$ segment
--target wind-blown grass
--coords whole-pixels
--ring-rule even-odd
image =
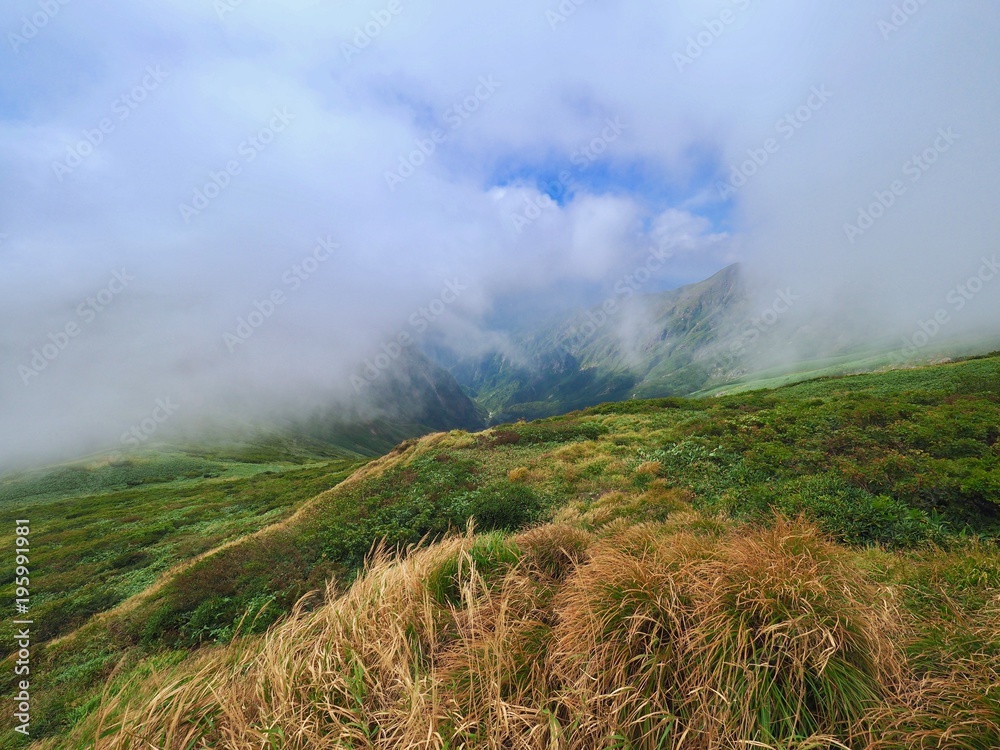
[[[265,674],[251,665],[269,647],[255,635],[287,617],[302,594],[327,587],[274,631],[291,640],[315,612],[352,605],[351,617],[391,624],[402,606],[401,641],[387,646],[393,628],[352,626],[359,641],[332,668],[345,670],[336,708],[309,714],[328,686],[308,670],[267,677],[275,685],[286,679],[303,689],[300,725],[271,699],[242,699],[245,722],[208,693],[203,727],[216,746],[295,747],[344,731],[346,746],[390,746],[401,738],[421,746],[623,747],[724,745],[735,737],[776,747],[835,747],[830,736],[855,748],[881,741],[880,747],[996,747],[1000,564],[996,541],[1000,509],[1000,357],[926,368],[804,383],[773,391],[706,399],[630,400],[531,424],[507,424],[473,436],[458,430],[409,441],[349,476],[309,467],[247,479],[221,498],[222,478],[184,480],[162,496],[140,487],[151,508],[149,517],[115,527],[135,545],[163,529],[156,502],[209,500],[227,527],[226,543],[187,559],[108,612],[78,611],[83,627],[37,649],[33,660],[47,681],[34,684],[38,736],[92,731],[97,708],[112,732],[103,742],[125,742],[116,725],[139,733],[151,685],[183,678],[202,691],[190,669],[202,659],[240,691]],[[414,579],[402,605],[388,553],[359,580],[373,543],[395,552],[415,549],[420,540],[426,549],[397,564]],[[114,525],[122,509],[79,497],[66,524]],[[286,505],[289,513],[267,526],[257,517],[244,535],[228,521],[230,507],[252,515],[255,502]],[[44,543],[40,580],[51,589],[63,565],[80,572],[68,548]],[[606,649],[629,665],[591,701],[605,671],[573,672],[588,663],[618,668]],[[629,652],[630,637],[672,656],[670,671]],[[807,520],[808,533],[772,537],[775,514]],[[391,724],[403,704],[411,715],[431,709],[430,723]],[[472,518],[486,534],[457,544],[452,536]],[[109,679],[123,697],[101,699],[94,687]],[[79,622],[54,616],[45,625],[65,633]],[[385,606],[358,601],[355,585],[374,601],[390,588]],[[367,655],[372,648],[399,656],[373,663]],[[310,481],[337,487],[305,497]],[[313,649],[319,623],[296,648]],[[578,652],[559,657],[560,643],[574,643]],[[612,584],[622,589],[611,602],[600,599]],[[564,623],[573,615],[581,624],[567,636]],[[64,507],[49,497],[39,514]],[[684,623],[684,631],[668,631],[671,616]],[[190,654],[172,678],[169,663]],[[414,607],[435,619],[413,621]],[[66,585],[70,598],[90,595]],[[629,586],[614,583],[631,570]],[[117,499],[132,501],[135,487]]]
[[[307,599],[271,633],[203,652],[193,660],[109,692],[99,711],[78,727],[69,743],[46,747],[163,748],[476,748],[819,748],[953,747],[986,748],[996,739],[996,718],[984,672],[921,677],[909,666],[903,645],[913,630],[896,603],[899,591],[875,581],[850,551],[826,540],[813,524],[778,520],[769,528],[738,526],[715,533],[648,523],[599,535],[566,525],[547,525],[510,537],[498,533],[452,537],[399,559],[380,550],[348,591],[312,609]]]

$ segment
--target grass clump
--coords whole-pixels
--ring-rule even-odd
[[[161,484],[93,488],[90,480],[117,482],[124,467],[18,477],[12,485],[33,524],[39,629],[33,664],[47,679],[37,684],[32,729],[41,737],[91,725],[95,707],[130,731],[159,716],[120,718],[127,703],[108,704],[92,686],[125,680],[134,667],[165,653],[192,653],[174,678],[158,669],[161,686],[208,683],[225,693],[229,673],[251,686],[287,678],[306,692],[291,715],[265,695],[245,699],[246,717],[203,692],[215,735],[196,722],[188,729],[218,747],[333,746],[516,747],[722,747],[754,722],[750,741],[773,747],[835,747],[834,739],[862,749],[882,731],[887,747],[995,747],[1000,601],[1000,427],[1000,360],[995,357],[933,367],[807,382],[765,392],[700,399],[630,400],[535,423],[511,423],[476,435],[443,432],[407,442],[354,472],[352,462],[240,465],[214,453],[189,457],[221,464],[193,477],[167,461]],[[338,648],[355,719],[323,709],[324,677],[289,651],[279,657],[300,671],[267,676],[256,662],[262,631],[290,613],[299,597],[330,582],[326,601],[311,598],[309,608],[370,607],[377,618],[379,586],[401,586],[397,564],[416,580],[402,622],[412,646],[379,644],[377,629],[358,628],[363,648],[341,635],[295,648]],[[600,695],[587,697],[579,669],[600,652],[559,653],[567,622],[566,596],[589,581],[594,595],[618,589],[620,611],[599,647],[624,649],[631,641],[653,644],[644,661],[637,654]],[[412,563],[382,556],[360,580],[374,543],[395,553],[438,542],[447,551],[417,552]],[[268,632],[313,639],[312,613],[303,609]],[[897,643],[890,659],[864,623],[882,617]],[[812,522],[785,526],[812,532],[767,537],[776,513]],[[450,541],[472,519],[486,533],[475,541]],[[190,669],[202,659],[224,677],[192,677]],[[386,659],[415,658],[406,668],[374,661],[370,649],[381,649]],[[127,710],[151,697],[144,677]],[[885,590],[901,611],[898,617],[877,597]],[[628,588],[615,583],[625,570],[635,574]],[[381,679],[409,686],[393,694]],[[0,578],[10,595],[13,577]],[[148,734],[160,746],[168,735]]]
[[[739,527],[699,535],[670,524],[642,524],[606,531],[601,537],[564,523],[541,526],[510,537],[498,532],[450,538],[397,559],[380,550],[347,592],[312,608],[302,605],[269,633],[203,652],[172,669],[149,672],[105,700],[71,737],[73,747],[119,748],[280,747],[289,750],[348,748],[658,748],[708,750],[738,747],[811,748],[996,747],[996,693],[983,672],[916,674],[902,646],[915,633],[896,603],[900,594],[857,563],[869,560],[829,540],[812,524],[779,520],[769,528]]]
[[[686,735],[693,747],[732,747],[749,740],[771,746],[829,738],[852,743],[869,735],[869,713],[890,693],[901,666],[890,636],[896,627],[892,611],[882,605],[878,591],[812,527],[780,522],[772,530],[733,534],[720,541],[690,534],[662,537],[649,527],[633,528],[597,553],[560,596],[556,649],[561,679],[569,686],[567,715],[576,716],[582,735],[596,747],[604,736],[619,735],[633,747],[680,747]]]
[[[525,467],[516,467],[508,472],[508,480],[514,483],[526,481],[529,475],[529,470]]]

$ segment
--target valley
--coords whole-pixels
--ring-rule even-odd
[[[475,434],[453,429],[406,441],[375,460],[259,452],[149,455],[143,462],[61,470],[6,480],[2,489],[32,526],[39,647],[34,661],[43,680],[33,700],[40,747],[89,747],[98,731],[101,747],[133,747],[133,736],[161,747],[185,747],[195,737],[211,745],[233,732],[247,739],[280,730],[284,747],[315,747],[351,736],[351,746],[376,747],[400,741],[395,716],[415,694],[395,696],[376,662],[381,635],[351,658],[361,681],[339,698],[335,686],[323,686],[332,713],[297,696],[298,671],[280,674],[292,694],[252,699],[260,718],[231,713],[229,671],[291,646],[318,647],[318,619],[361,596],[373,606],[395,607],[385,576],[415,575],[414,607],[426,591],[438,613],[413,679],[467,641],[453,639],[468,607],[489,607],[494,584],[517,613],[528,604],[518,576],[528,575],[544,598],[579,578],[627,537],[667,550],[697,541],[724,566],[735,564],[738,538],[757,539],[774,553],[772,534],[800,537],[811,555],[831,555],[851,584],[892,598],[901,634],[892,667],[944,690],[910,699],[874,672],[883,698],[844,709],[876,736],[880,722],[921,722],[934,737],[956,732],[942,698],[959,690],[969,714],[962,747],[990,747],[1000,731],[993,695],[1000,651],[995,605],[1000,588],[1000,355],[947,364],[850,377],[822,378],[771,390],[695,399],[671,398],[610,403],[558,417],[500,425]],[[503,705],[540,708],[555,697],[510,704],[482,695],[471,709],[432,700],[427,719],[443,744],[504,735],[490,717]],[[808,729],[860,738],[837,710],[814,707],[756,737],[788,738]],[[544,687],[516,661],[521,646],[503,645],[504,660],[475,679],[500,680],[523,697]],[[654,730],[672,738],[660,713],[637,725],[602,710],[592,718],[641,745]],[[525,715],[526,726],[558,726],[564,738],[583,737],[570,701],[549,717]],[[201,684],[214,686],[176,720],[167,720]],[[461,673],[433,674],[445,692],[460,688]],[[150,703],[148,691],[173,690],[181,703]],[[665,695],[641,705],[687,715]],[[434,572],[456,553],[462,561],[449,578]],[[795,617],[795,598],[768,617]],[[322,738],[305,714],[323,712]],[[360,621],[336,638],[361,638]],[[859,593],[842,607],[870,607]],[[355,736],[351,721],[364,721],[368,734]],[[625,630],[609,630],[606,638],[625,638]]]

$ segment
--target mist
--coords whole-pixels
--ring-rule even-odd
[[[1000,312],[996,175],[1000,172],[999,6],[989,0],[821,1],[684,0],[621,5],[572,0],[532,3],[286,2],[279,6],[239,0],[161,0],[152,4],[15,1],[0,12],[0,310],[0,466],[49,461],[119,444],[133,426],[152,418],[165,435],[205,425],[301,413],[338,403],[356,410],[370,395],[358,382],[366,361],[402,341],[417,348],[428,336],[472,352],[498,344],[504,323],[598,303],[655,249],[665,259],[642,291],[653,292],[700,280],[737,260],[747,268],[761,306],[786,289],[797,298],[790,313],[874,340],[940,342],[993,328]]]

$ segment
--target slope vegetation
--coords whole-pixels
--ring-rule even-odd
[[[626,399],[636,394],[641,397],[688,394],[731,379],[743,362],[730,354],[727,344],[740,339],[734,321],[750,320],[747,292],[737,265],[730,266],[704,281],[666,292],[638,295],[634,290],[613,299],[614,307],[580,311],[564,319],[513,335],[509,351],[492,351],[478,357],[459,360],[450,371],[495,420],[545,417],[607,401]]]
[[[860,747],[996,747],[1000,739],[1000,712],[997,705],[997,655],[916,671],[900,645],[918,641],[922,633],[897,606],[896,587],[881,584],[865,570],[865,558],[828,542],[809,524],[780,522],[764,530],[699,522],[691,517],[661,524],[644,524],[586,532],[573,525],[546,525],[512,537],[496,534],[454,538],[413,554],[400,563],[380,555],[349,591],[312,612],[301,608],[265,637],[213,651],[112,693],[76,736],[106,748],[271,747],[298,748],[604,748]],[[981,639],[995,638],[1000,619],[995,613],[970,630]]]
[[[989,357],[935,367],[804,383],[777,390],[699,400],[627,401],[538,422],[503,425],[475,435],[455,430],[404,443],[279,522],[208,553],[45,650],[42,669],[83,670],[94,644],[121,656],[87,677],[110,682],[104,696],[79,681],[52,706],[51,747],[665,747],[722,748],[745,740],[767,747],[997,747],[997,672],[1000,655],[1000,558],[996,543],[1000,502],[1000,358]],[[281,617],[266,635],[254,634]]]

